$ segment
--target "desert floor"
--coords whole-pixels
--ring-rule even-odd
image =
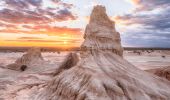
[[[58,67],[61,63],[66,57],[69,53],[70,52],[52,53],[42,53],[43,58],[45,59],[45,63],[43,65],[39,64],[35,67],[29,68],[25,71],[24,72],[11,70],[10,69],[6,69],[3,67],[14,62],[17,58],[21,57],[24,53],[13,53],[15,52],[10,53],[6,53],[0,52],[0,100],[2,96],[6,95],[6,93],[17,93],[13,95],[15,95],[24,94],[22,93],[29,94],[30,90],[34,89],[34,87],[30,87],[37,84],[41,84],[48,81],[52,79],[53,76],[50,75],[50,73],[58,68]],[[132,50],[130,51],[124,51],[124,58],[126,59],[134,65],[142,70],[153,69],[157,68],[170,66],[170,51],[160,50],[149,51],[145,50]],[[28,95],[23,95],[19,97],[16,98],[19,100],[23,100],[28,97],[26,96]]]
[[[124,58],[126,59],[134,65],[139,68],[143,70],[152,69],[163,67],[167,67],[170,66],[170,51],[166,50],[159,50],[149,51],[145,50],[147,51],[138,50],[138,51],[133,50],[131,51],[124,51]]]
[[[148,69],[153,69],[157,68],[170,66],[170,51],[166,50],[156,50],[152,51],[144,50],[131,50],[129,51],[124,51],[124,58],[133,64],[137,67],[143,70]],[[15,52],[8,53],[0,52],[0,66],[5,66],[14,62],[17,58],[21,57],[24,53],[18,52],[15,53]],[[56,52],[57,53],[52,53],[53,52],[49,53],[42,53],[44,59],[50,63],[51,64],[56,64],[56,65],[60,64],[69,52],[61,52],[60,54]]]

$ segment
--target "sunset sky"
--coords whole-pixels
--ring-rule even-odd
[[[53,47],[79,47],[83,39],[83,35],[85,27],[88,22],[91,11],[93,7],[97,4],[106,6],[108,16],[116,22],[116,26],[117,30],[121,33],[122,41],[123,46],[146,47],[170,47],[170,0],[0,0],[0,46],[30,46]]]

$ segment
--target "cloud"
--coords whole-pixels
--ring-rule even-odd
[[[25,40],[29,39],[33,40],[42,39],[44,38],[36,37],[19,37],[21,38],[16,38],[20,40]]]
[[[59,3],[59,5],[63,5],[64,8],[68,8],[69,9],[73,7],[73,4],[65,3],[60,0],[51,0],[52,2],[58,5]]]
[[[10,23],[19,24],[26,23],[24,24],[35,23],[47,23],[51,20],[49,18],[41,14],[30,11],[22,11],[22,12],[14,10],[4,8],[3,10],[0,10],[0,20],[3,21]]]
[[[60,0],[50,0],[53,2],[57,4],[62,1]]]
[[[31,32],[39,34],[43,34],[54,35],[69,34],[74,35],[80,35],[82,30],[79,28],[75,28],[61,27],[52,26],[46,25],[38,25],[34,26],[29,26],[28,30],[29,29],[31,29]]]
[[[63,27],[59,27],[47,25],[23,25],[22,28],[18,29],[17,28],[15,29],[10,29],[4,28],[6,29],[0,29],[0,33],[19,33],[34,34],[40,34],[55,35],[59,35],[66,34],[75,36],[79,36],[83,33],[80,32],[83,31],[79,28],[73,28]]]
[[[8,27],[8,29],[17,29],[17,26],[13,24],[2,22],[0,20],[0,28],[4,28]]]
[[[166,38],[170,38],[170,12],[169,14],[170,8],[170,1],[168,0],[131,0],[135,5],[136,6],[135,10],[131,13],[121,16],[116,16],[115,19],[116,20],[118,24],[122,25],[122,28],[126,28],[126,30],[124,36],[121,36],[125,39],[124,42],[125,43],[129,42],[129,44],[133,44],[134,42],[130,42],[134,40],[136,44],[136,46],[138,42],[138,45],[153,46],[157,46],[159,47],[166,46],[170,47],[170,46],[164,44],[170,44],[168,39]],[[136,36],[135,37],[135,38],[132,37]],[[127,40],[129,41],[126,41]]]
[[[42,2],[42,0],[3,0],[8,7],[11,7],[19,9],[21,8],[24,9],[22,8],[27,8],[27,9],[31,6],[36,6],[37,7],[41,6]]]
[[[18,40],[6,40],[4,41],[17,42],[38,42],[51,43],[60,42],[62,41],[49,40],[41,40],[29,39],[20,39]]]
[[[169,7],[170,3],[170,1],[168,0],[138,0],[138,4],[137,2],[138,7],[137,10],[154,10],[156,7],[156,9],[159,8],[166,7],[164,8]]]
[[[51,40],[43,38],[35,37],[19,37],[19,38],[12,40],[6,40],[4,41],[13,42],[36,42],[34,43],[39,42],[44,43],[42,42],[47,43],[59,43],[64,44],[64,42],[72,43],[76,44],[74,43],[79,43],[82,41],[78,39],[64,39],[60,40],[62,39],[58,40]]]
[[[71,10],[71,9],[73,5],[71,4],[64,3],[60,1],[61,2],[57,5],[56,3],[56,6],[52,6],[46,7],[42,6],[43,2],[44,4],[43,0],[2,0],[4,1],[4,5],[2,9],[0,11],[0,21],[4,21],[9,23],[20,24],[28,24],[32,23],[37,24],[43,24],[50,23],[55,21],[59,21],[76,20],[77,18],[77,16],[72,13]]]
[[[72,42],[72,44],[78,43],[79,39],[78,39],[81,35],[81,31],[83,31],[79,28],[68,28],[70,27],[52,25],[53,23],[58,22],[58,23],[77,19],[77,17],[72,11],[73,4],[68,4],[61,1],[59,1],[58,5],[56,2],[54,5],[54,2],[50,3],[51,0],[48,0],[47,4],[48,3],[52,5],[46,5],[46,0],[2,0],[4,1],[0,1],[0,4],[4,6],[0,8],[0,34],[7,34],[5,33],[14,34],[18,34],[19,37],[21,33],[22,34],[25,34],[25,37],[21,37],[13,40],[8,40],[7,42],[9,43],[3,42],[7,45],[15,45],[19,44],[26,45],[21,43],[23,42],[28,44],[29,42],[34,43],[43,43],[41,42],[45,43],[40,45],[46,45],[45,42],[50,44],[54,43],[58,45],[63,44],[63,40],[67,41],[68,42]],[[26,37],[34,34],[47,34],[46,38],[47,37],[54,36],[61,37],[67,37],[60,40],[52,40],[36,37]],[[9,37],[4,37],[6,38],[2,40],[7,40],[8,38]],[[66,34],[66,36],[63,36],[63,34]],[[67,39],[69,38],[73,39],[71,40]],[[55,43],[58,41],[60,43]],[[29,44],[32,45],[34,44]]]
[[[73,16],[71,12],[67,9],[63,9],[58,11],[58,15],[55,16],[56,19],[57,17],[57,19],[62,21],[63,20],[67,20],[71,19],[72,20],[76,20],[78,18],[75,16]]]

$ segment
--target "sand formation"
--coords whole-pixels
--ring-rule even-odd
[[[170,100],[170,82],[164,79],[151,74],[141,70],[137,68],[122,58],[123,50],[120,43],[120,38],[119,34],[114,27],[114,23],[110,20],[106,14],[105,8],[101,6],[96,6],[93,10],[90,18],[91,18],[89,23],[86,28],[85,34],[84,38],[86,38],[81,47],[82,50],[80,55],[81,59],[77,62],[75,66],[71,67],[67,66],[67,70],[63,70],[54,77],[53,80],[43,85],[40,90],[35,90],[30,96],[29,100]]]
[[[162,77],[163,77],[169,80],[170,82],[170,67],[164,67],[166,68],[162,68],[157,70],[156,71],[154,74],[159,76]]]
[[[42,57],[40,48],[30,48],[32,49],[28,50],[29,51],[20,58],[15,61],[15,63],[8,65],[7,66],[8,69],[17,70],[18,71],[22,71],[26,70],[26,69],[34,64],[38,63],[43,61],[43,57]]]
[[[145,70],[156,75],[160,77],[165,78],[170,81],[170,67],[169,66],[167,67],[159,68],[147,70]]]
[[[95,7],[90,17],[90,23],[86,26],[84,38],[85,40],[82,45],[81,48],[81,50],[84,52],[93,51],[103,50],[101,49],[108,51],[106,50],[112,51],[116,54],[122,56],[123,54],[123,48],[121,46],[120,34],[115,30],[115,23],[109,19],[107,15],[106,14],[105,8],[103,8],[99,6],[98,6],[96,7]]]
[[[56,69],[57,70],[52,73],[54,76],[55,76],[64,71],[69,69],[77,64],[78,61],[79,63],[80,58],[78,54],[74,52],[75,53],[72,52],[70,53],[69,53],[61,64],[62,65],[58,65],[60,66]]]

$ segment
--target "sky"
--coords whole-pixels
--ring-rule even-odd
[[[85,27],[88,23],[90,14],[92,10],[95,5],[102,5],[106,7],[107,13],[110,18],[116,22],[116,29],[120,32],[121,36],[122,44],[125,47],[170,47],[170,0],[0,0],[0,46],[15,46],[19,47],[24,46],[55,47],[67,48],[72,47],[79,47],[83,40],[83,35]]]

